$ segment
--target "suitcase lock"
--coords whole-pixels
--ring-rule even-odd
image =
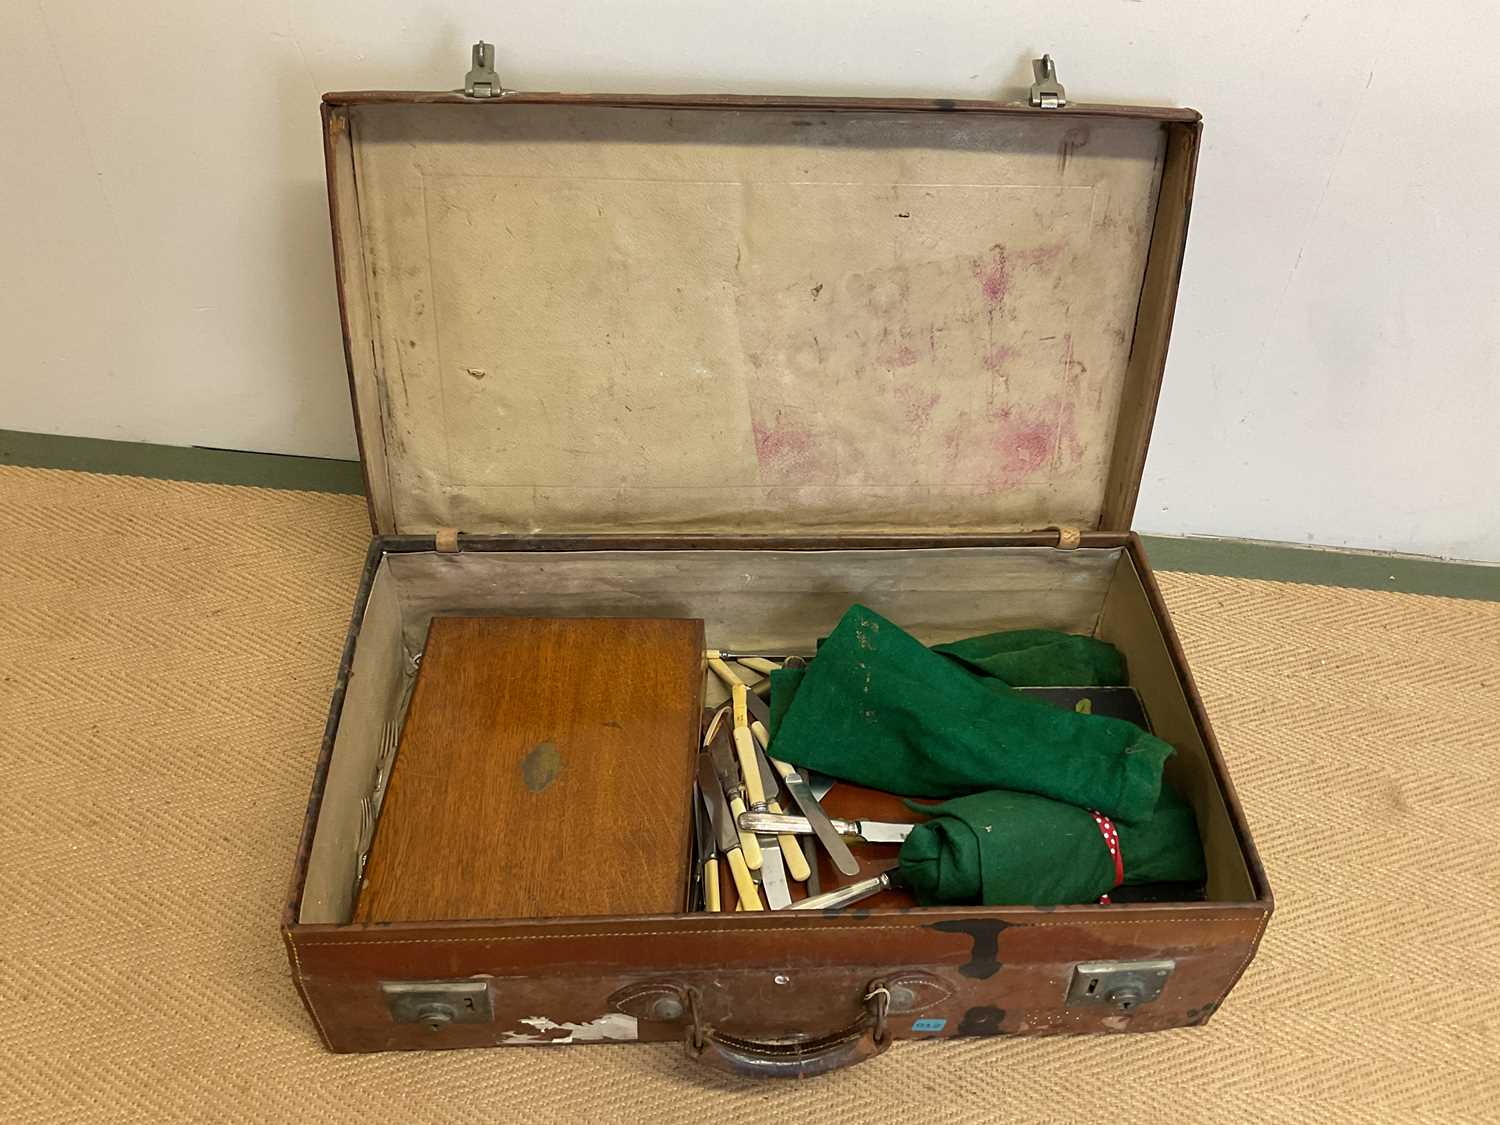
[[[1066,999],[1066,1007],[1081,1007],[1107,1005],[1122,1013],[1134,1011],[1139,1005],[1156,999],[1162,992],[1166,981],[1175,967],[1175,960],[1165,959],[1145,961],[1116,961],[1080,963],[1075,967]]]
[[[451,1023],[480,1023],[493,1021],[493,1013],[488,982],[483,979],[461,979],[457,980],[403,981],[385,981],[380,984],[394,1023],[423,1023],[433,1031],[439,1031]]]

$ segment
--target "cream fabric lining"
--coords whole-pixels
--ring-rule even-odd
[[[674,530],[678,531],[1027,530],[1056,524],[1097,527],[1114,449],[1115,429],[1159,187],[1164,135],[1159,122],[905,113],[658,109],[514,104],[509,106],[388,105],[352,107],[348,134],[334,133],[338,198],[359,217],[343,227],[345,282],[358,401],[376,510],[400,532]]]
[[[377,572],[360,633],[309,863],[300,918],[303,923],[347,921],[350,917],[360,799],[367,791],[382,726],[398,704],[403,670],[421,646],[431,616],[437,613],[684,616],[704,618],[709,646],[776,651],[806,650],[856,600],[887,614],[930,643],[993,629],[1042,626],[1104,636],[1123,648],[1152,720],[1179,749],[1173,773],[1196,807],[1210,847],[1210,897],[1235,902],[1254,898],[1253,888],[1205,753],[1133,564],[1119,548],[1064,551],[1034,547],[980,547],[927,550],[805,551],[663,551],[398,553],[387,555]]]
[[[323,794],[323,803],[310,854],[301,912],[302,921],[348,921],[353,912],[355,867],[361,833],[360,800],[370,794],[384,723],[396,718],[407,658],[401,642],[400,613],[395,590],[397,581],[386,564],[380,566],[373,580],[351,669]]]

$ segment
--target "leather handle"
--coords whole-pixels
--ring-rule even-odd
[[[790,1042],[770,1042],[729,1035],[702,1023],[696,990],[687,990],[687,1004],[690,1020],[686,1035],[686,1048],[689,1058],[721,1071],[747,1077],[776,1078],[806,1078],[824,1074],[874,1057],[886,1051],[890,1043],[886,1018],[889,1007],[889,991],[882,981],[870,983],[863,998],[865,1009],[860,1018],[847,1027],[819,1038]]]

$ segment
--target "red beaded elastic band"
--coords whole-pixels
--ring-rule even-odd
[[[1124,882],[1124,867],[1118,832],[1110,818],[1104,816],[1096,810],[1089,810],[1099,829],[1114,863],[1115,877],[1112,887],[1117,887]],[[1107,906],[1111,902],[1109,894],[1105,894],[1100,897],[1099,903]]]

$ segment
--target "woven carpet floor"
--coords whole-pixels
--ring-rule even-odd
[[[176,1121],[423,1122],[477,1121],[1019,1121],[1500,1120],[1500,604],[1173,574],[1162,579],[1279,899],[1259,957],[1207,1027],[1149,1036],[899,1044],[879,1060],[807,1085],[765,1085],[705,1076],[672,1046],[548,1047],[354,1057],[325,1054],[292,988],[276,924],[368,529],[358,498],[0,468],[0,1122]]]

